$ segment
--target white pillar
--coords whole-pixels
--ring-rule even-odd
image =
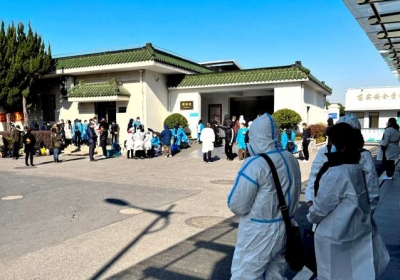
[[[340,116],[340,106],[337,104],[331,104],[328,108],[328,118],[332,118],[335,124],[336,121],[337,122]]]

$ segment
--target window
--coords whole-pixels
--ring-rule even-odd
[[[364,112],[356,112],[358,113],[354,113],[354,114],[358,119],[361,125],[361,128],[364,128]]]
[[[370,112],[369,115],[369,128],[378,128],[379,118],[379,112]]]

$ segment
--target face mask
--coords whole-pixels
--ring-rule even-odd
[[[331,149],[331,153],[333,153],[337,152],[336,146],[334,145],[332,145]]]

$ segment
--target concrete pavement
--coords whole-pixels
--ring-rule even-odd
[[[226,198],[241,163],[237,160],[231,162],[225,161],[222,147],[213,151],[216,161],[211,164],[203,164],[197,144],[173,158],[160,158],[141,160],[128,160],[124,157],[89,162],[87,158],[75,157],[63,157],[64,163],[54,164],[51,157],[35,157],[36,167],[24,167],[23,160],[0,159],[0,196],[23,195],[21,200],[0,200],[0,237],[0,279],[217,279],[229,279],[231,259],[236,239],[237,222],[226,206]],[[307,180],[314,154],[309,163],[300,162],[303,182]],[[120,209],[130,214],[119,214]]]

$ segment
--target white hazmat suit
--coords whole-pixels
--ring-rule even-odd
[[[378,177],[374,163],[370,152],[365,150],[361,152],[360,164],[364,172],[367,184],[367,188],[369,195],[370,202],[371,212],[373,212],[378,204],[379,200],[379,182]],[[324,163],[328,161],[326,154],[328,153],[328,148],[325,146],[319,150],[313,162],[305,194],[306,202],[314,201],[314,186],[317,175]],[[351,125],[352,127],[361,130],[361,125],[357,117],[352,114],[349,115],[341,118],[336,123],[345,122]]]
[[[322,176],[320,180],[320,187],[307,216],[310,222],[318,225],[315,232],[315,250],[319,280],[337,279],[346,280],[361,280],[375,279],[383,272],[389,260],[389,256],[375,225],[372,219],[362,169],[356,159],[353,163],[346,162],[333,164],[329,161],[330,168]],[[327,157],[331,158],[336,156],[332,153]]]
[[[301,188],[301,174],[297,160],[292,154],[282,149],[279,141],[280,137],[279,129],[274,120],[269,114],[264,114],[253,121],[249,134],[249,142],[248,147],[251,157],[246,159],[238,173],[232,189],[228,197],[228,206],[230,210],[240,217],[237,240],[231,270],[233,279],[285,279],[281,276],[286,268],[286,262],[284,257],[286,241],[286,230],[278,204],[276,190],[270,168],[265,160],[257,154],[265,153],[271,158],[276,167],[291,217],[293,217],[298,205]]]
[[[200,140],[202,143],[202,153],[206,153],[213,150],[214,146],[215,138],[215,133],[213,129],[209,127],[207,127],[203,129],[200,136]]]

